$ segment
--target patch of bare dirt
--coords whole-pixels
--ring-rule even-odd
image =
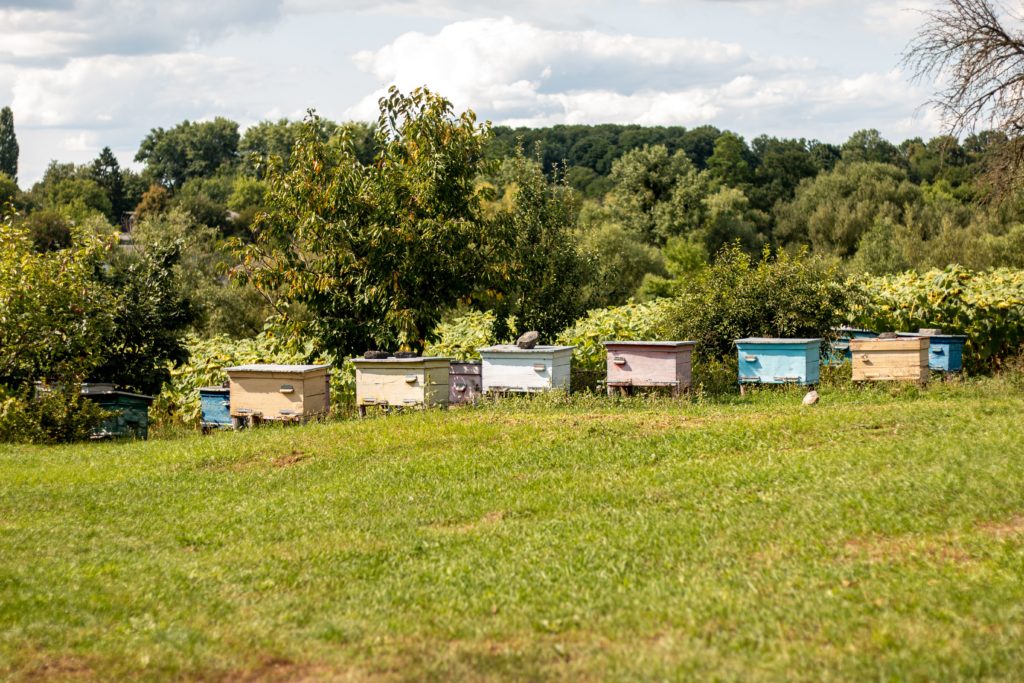
[[[21,679],[27,681],[65,681],[94,680],[96,676],[92,666],[85,658],[69,655],[64,655],[59,657],[47,658],[35,663],[25,671]]]
[[[1019,514],[1012,517],[1007,520],[987,522],[979,525],[979,528],[982,532],[1001,540],[1020,535],[1024,535],[1024,515]]]
[[[459,524],[441,524],[431,525],[430,528],[436,531],[447,533],[460,534],[469,533],[480,529],[499,524],[504,519],[505,515],[504,511],[493,511],[486,514],[479,519]]]
[[[293,449],[290,454],[284,454],[276,457],[270,462],[274,467],[281,468],[291,467],[309,458],[310,456],[299,450]]]
[[[850,539],[843,545],[847,555],[873,563],[899,563],[914,560],[923,560],[934,563],[953,564],[968,564],[974,560],[970,555],[955,545],[951,537],[921,537],[905,535],[893,537],[875,536]]]

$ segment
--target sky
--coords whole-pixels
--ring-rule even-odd
[[[141,141],[152,128],[225,116],[246,127],[266,118],[301,118],[310,107],[332,120],[375,120],[378,99],[391,83],[405,90],[424,85],[495,124],[545,126],[563,123],[629,123],[692,126],[711,124],[751,138],[763,134],[840,143],[856,130],[875,127],[892,141],[940,133],[939,117],[927,106],[934,84],[913,82],[900,66],[901,55],[935,0],[542,0],[187,0],[0,0],[0,106],[11,105],[20,146],[19,183],[24,188],[40,178],[51,160],[87,162],[109,145],[124,165],[130,165]]]

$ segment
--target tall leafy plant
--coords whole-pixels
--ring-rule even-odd
[[[483,153],[489,127],[478,123],[472,111],[456,114],[449,101],[423,88],[406,95],[393,88],[381,102],[376,134],[377,155],[371,165],[360,164],[351,139],[328,145],[323,140],[314,114],[300,130],[287,170],[280,159],[272,159],[267,174],[266,213],[258,223],[252,244],[239,245],[243,261],[240,272],[254,283],[296,327],[312,333],[326,349],[340,355],[369,347],[422,349],[444,310],[474,290],[482,265],[485,231],[478,217],[479,197],[475,182],[484,162]],[[308,314],[304,326],[294,314],[298,307]]]

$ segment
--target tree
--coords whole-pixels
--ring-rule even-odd
[[[659,234],[656,207],[670,198],[681,179],[687,178],[688,185],[697,171],[684,152],[680,151],[670,155],[666,147],[658,145],[634,150],[624,155],[612,165],[610,178],[614,186],[608,197],[609,203],[618,222],[641,237],[649,244],[662,244],[668,235]]]
[[[6,174],[0,171],[0,212],[3,212],[8,204],[13,203],[18,195],[19,189],[15,181]]]
[[[743,138],[731,132],[726,131],[715,140],[713,154],[707,159],[707,171],[712,179],[727,187],[743,187],[752,180],[752,160],[752,155]]]
[[[15,134],[13,113],[10,107],[5,107],[0,110],[0,173],[4,173],[16,182],[18,169],[19,147]]]
[[[33,186],[31,193],[34,203],[38,206],[60,211],[70,218],[79,221],[97,213],[102,214],[105,220],[112,212],[112,204],[106,191],[92,177],[90,167],[53,161],[47,168],[42,179]]]
[[[239,139],[238,124],[222,117],[217,117],[214,121],[194,123],[187,120],[168,130],[161,128],[153,129],[143,140],[135,157],[136,161],[145,163],[152,176],[166,186],[176,190],[190,178],[212,176],[224,167],[231,167],[237,162]]]
[[[898,165],[902,163],[901,156],[897,147],[883,138],[880,132],[874,129],[867,129],[854,132],[841,148],[841,160],[848,163],[865,162],[871,162]]]
[[[803,181],[798,188],[793,201],[777,207],[774,237],[783,244],[809,244],[816,252],[848,257],[853,255],[863,235],[882,217],[901,223],[908,209],[921,204],[921,189],[909,182],[904,171],[894,166],[877,163],[844,163],[839,164],[834,170]]]
[[[939,80],[943,83],[931,102],[940,112],[948,132],[957,137],[989,126],[1006,135],[1010,143],[990,160],[987,179],[1002,198],[1020,184],[1024,159],[1024,107],[1024,33],[1019,28],[1011,29],[1004,22],[1005,11],[993,0],[947,0],[943,7],[925,12],[927,21],[904,55],[904,60],[918,80]]]
[[[98,157],[92,163],[90,167],[90,176],[106,193],[110,203],[110,210],[107,214],[108,220],[115,225],[119,224],[123,212],[129,210],[125,194],[124,182],[119,163],[109,147],[104,147]]]
[[[507,190],[508,208],[498,212],[492,223],[491,233],[498,241],[495,258],[489,259],[488,270],[495,273],[489,284],[499,295],[485,298],[485,305],[494,311],[496,318],[494,333],[499,340],[530,330],[537,330],[544,339],[550,339],[586,311],[585,289],[592,279],[591,264],[585,255],[578,250],[573,233],[581,209],[575,193],[561,178],[550,183],[544,176],[540,161],[527,159],[519,149],[516,156],[504,163],[506,176],[510,181]],[[515,329],[507,327],[510,317],[515,319]]]
[[[361,165],[350,142],[337,146],[323,143],[315,115],[310,115],[296,142],[287,170],[273,158],[267,172],[267,211],[256,227],[252,245],[239,245],[244,260],[242,272],[287,317],[298,303],[309,313],[306,329],[323,348],[342,355],[371,347],[421,349],[445,309],[476,289],[486,257],[487,235],[479,218],[480,198],[475,182],[483,167],[488,126],[478,124],[472,111],[456,115],[449,101],[422,87],[405,96],[393,87],[381,101],[376,136],[378,151],[372,165]]]

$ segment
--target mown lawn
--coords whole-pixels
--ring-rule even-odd
[[[0,448],[0,679],[396,680],[539,679],[885,680],[1024,680],[1024,396],[1007,381],[985,380],[918,390],[824,390],[820,405],[804,409],[798,392],[763,392],[722,404],[657,400],[555,399],[293,428],[135,443]]]

